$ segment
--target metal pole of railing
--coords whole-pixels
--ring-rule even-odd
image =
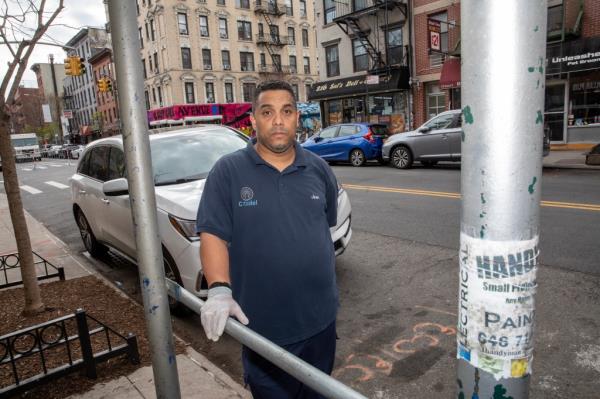
[[[331,399],[366,399],[366,397],[293,355],[282,348],[246,327],[233,318],[229,318],[224,331],[242,344],[248,347],[317,392]],[[166,278],[167,289],[170,295],[198,314],[205,302],[200,299],[171,280]]]
[[[180,398],[180,389],[178,377],[167,291],[164,282],[164,267],[156,213],[156,206],[147,125],[148,127],[144,98],[142,66],[139,60],[140,45],[137,28],[136,5],[134,0],[108,0],[112,40],[118,86],[119,105],[126,107],[127,112],[120,112],[123,124],[123,142],[129,187],[129,193],[134,223],[138,260],[140,281],[148,335],[151,350],[155,389],[157,398],[174,399]]]
[[[539,261],[539,214],[541,193],[547,4],[546,0],[462,0],[461,4],[463,129],[461,186],[462,190],[462,213],[459,258],[460,267],[459,308],[457,339],[457,365],[458,397],[505,398],[523,399],[528,397],[532,362],[535,315],[536,274]]]

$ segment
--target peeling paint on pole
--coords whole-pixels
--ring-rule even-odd
[[[530,373],[533,347],[533,330],[535,322],[535,309],[534,298],[537,287],[538,249],[538,238],[516,242],[495,241],[473,238],[461,233],[460,254],[459,321],[457,333],[458,341],[457,357],[466,360],[475,367],[491,373],[496,379],[521,377]]]

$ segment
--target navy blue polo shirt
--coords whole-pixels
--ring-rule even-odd
[[[211,233],[229,243],[230,273],[233,296],[249,319],[251,329],[280,345],[284,345],[304,340],[322,331],[336,318],[338,299],[335,271],[335,255],[329,227],[336,225],[337,211],[337,181],[327,162],[295,143],[295,161],[281,173],[262,159],[255,150],[252,140],[246,148],[222,157],[215,165],[208,176],[199,206],[197,218],[197,231]]]

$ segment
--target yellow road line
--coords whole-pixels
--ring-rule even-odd
[[[343,184],[343,188],[350,189],[369,191],[406,194],[445,198],[460,199],[461,197],[460,193],[434,191],[411,189],[396,188],[392,187],[371,186],[348,184]],[[541,201],[541,206],[548,207],[594,211],[600,212],[600,204],[570,203],[572,202],[545,201]]]

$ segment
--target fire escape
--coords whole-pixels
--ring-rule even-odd
[[[278,25],[274,23],[272,18],[278,18],[287,13],[284,6],[274,1],[257,0],[255,3],[255,13],[263,16],[263,18],[267,25],[268,33],[260,32],[256,35],[256,40],[257,44],[265,46],[272,61],[272,65],[259,65],[259,73],[267,75],[273,78],[277,77],[281,78],[286,74],[290,74],[289,66],[282,65],[281,56],[274,50],[279,49],[288,44],[288,36],[281,36],[278,29]]]
[[[365,17],[375,17],[377,21],[375,26],[376,36],[379,31],[380,22],[387,24],[388,14],[393,13],[397,9],[400,11],[406,21],[407,15],[407,5],[401,0],[347,0],[347,3],[336,2],[335,17],[333,20],[342,30],[347,35],[352,39],[357,39],[363,47],[371,60],[371,68],[369,68],[369,73],[380,73],[390,69],[386,59],[380,50],[377,35],[375,46],[369,36],[371,29]]]

